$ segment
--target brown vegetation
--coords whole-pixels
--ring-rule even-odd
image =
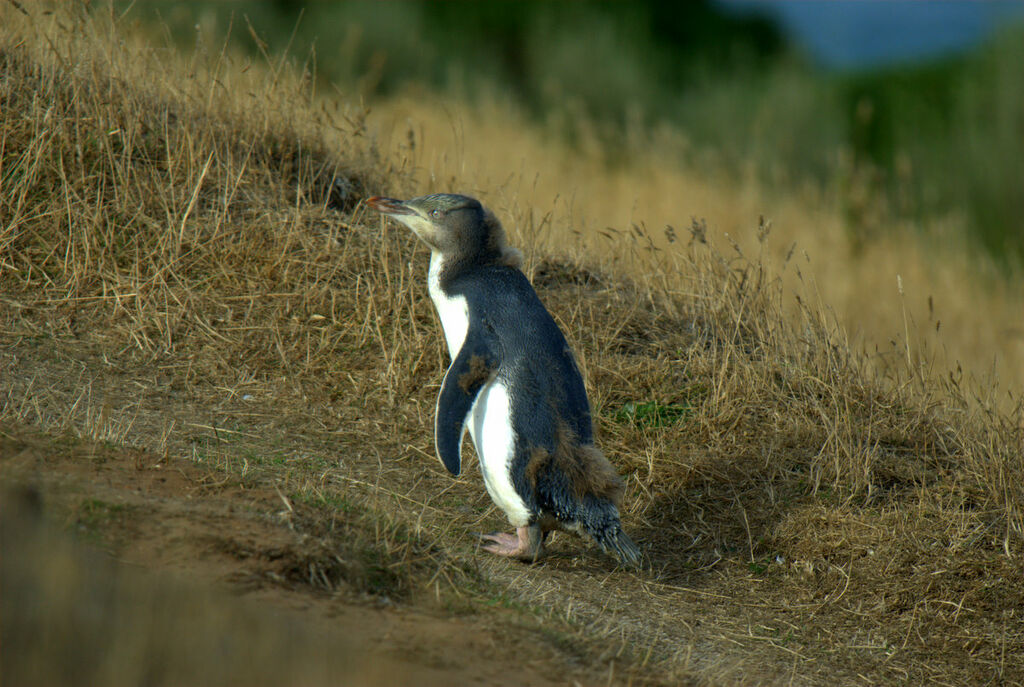
[[[763,259],[779,272],[787,294],[805,290],[828,309],[849,336],[851,348],[866,351],[873,364],[885,368],[910,356],[923,373],[943,376],[956,369],[985,390],[986,399],[1013,411],[1024,387],[1024,292],[1017,281],[1003,280],[994,262],[969,247],[960,218],[893,222],[883,199],[870,191],[872,181],[850,172],[817,189],[781,194],[761,189],[753,173],[742,185],[713,167],[687,168],[680,163],[694,147],[677,132],[666,129],[650,132],[640,129],[627,133],[629,155],[610,157],[584,123],[574,148],[531,123],[516,107],[499,98],[486,98],[470,107],[425,93],[417,93],[375,103],[367,121],[393,159],[405,160],[417,189],[449,189],[475,194],[502,214],[520,245],[529,246],[532,256],[555,254],[588,261],[671,290],[680,290],[686,285],[671,272],[649,273],[648,250],[671,251],[672,237],[683,232],[692,217],[707,219],[709,243],[728,255],[736,245],[751,259]],[[870,241],[851,231],[844,217],[853,211],[870,228]],[[759,242],[758,217],[764,215],[773,226],[769,241]],[[798,310],[789,294],[781,303],[787,316]],[[633,226],[645,234],[635,242]]]
[[[360,110],[341,110],[313,98],[305,78],[282,64],[240,65],[230,55],[181,57],[123,35],[115,19],[5,7],[2,11],[0,254],[0,410],[8,435],[20,426],[134,448],[155,459],[199,464],[231,486],[274,491],[303,514],[290,525],[311,543],[303,574],[326,595],[355,580],[360,593],[525,630],[555,648],[563,665],[588,664],[584,677],[667,683],[1021,683],[1024,646],[1024,434],[1020,417],[998,409],[957,378],[932,375],[908,352],[881,368],[853,349],[813,288],[802,288],[803,259],[787,263],[800,297],[787,314],[781,261],[756,258],[771,239],[763,223],[749,247],[718,249],[701,222],[656,241],[641,227],[614,232],[614,249],[644,267],[626,274],[554,252],[551,226],[498,204],[512,241],[526,248],[528,274],[572,342],[591,393],[599,445],[625,476],[624,523],[650,558],[650,570],[628,573],[581,540],[559,534],[545,563],[529,566],[480,554],[474,532],[503,525],[472,470],[453,482],[433,455],[433,405],[446,362],[444,343],[425,288],[425,252],[408,233],[382,222],[359,203],[369,192],[405,193],[413,182],[399,158],[377,152]]]

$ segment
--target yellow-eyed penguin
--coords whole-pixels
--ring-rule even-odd
[[[434,194],[403,201],[372,196],[365,204],[409,227],[432,251],[428,276],[429,293],[439,314],[451,358],[436,405],[435,446],[440,460],[453,475],[460,475],[462,436],[468,428],[479,458],[487,491],[516,529],[516,534],[499,533],[484,535],[489,552],[531,561],[540,557],[548,531],[562,529],[586,533],[626,565],[636,565],[641,553],[621,528],[618,508],[624,488],[618,473],[594,444],[591,414],[581,374],[564,336],[518,266],[520,254],[507,246],[504,231],[497,219],[474,198],[452,194]]]

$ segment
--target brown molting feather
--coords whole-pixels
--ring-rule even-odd
[[[624,484],[615,469],[600,450],[592,444],[582,445],[577,443],[572,433],[563,425],[559,429],[554,452],[538,447],[531,450],[525,473],[532,486],[536,488],[537,481],[547,470],[554,469],[566,475],[574,497],[578,499],[587,494],[610,500],[617,508],[620,504],[624,489]]]
[[[490,376],[492,371],[486,360],[482,356],[476,355],[472,355],[469,360],[469,370],[458,377],[457,382],[462,391],[468,395],[473,387],[486,381]]]
[[[500,255],[499,262],[504,265],[517,269],[521,267],[523,258],[521,251],[508,245],[505,232],[500,222],[492,212],[484,209],[484,222],[488,228],[488,249]]]

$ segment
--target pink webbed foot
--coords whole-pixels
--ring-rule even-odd
[[[540,527],[535,525],[516,528],[516,534],[500,532],[482,535],[482,539],[491,542],[483,546],[484,550],[497,555],[514,558],[528,562],[534,562],[541,557],[543,550],[543,542]]]

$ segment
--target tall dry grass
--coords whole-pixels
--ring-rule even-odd
[[[1024,602],[1024,434],[1019,415],[1002,411],[963,379],[921,372],[930,355],[899,345],[883,366],[858,350],[827,306],[826,273],[810,281],[818,259],[788,254],[787,214],[771,212],[772,225],[757,222],[763,200],[753,190],[728,195],[688,174],[648,166],[646,205],[710,218],[711,226],[673,216],[674,241],[633,205],[630,161],[617,172],[524,133],[515,166],[472,167],[475,158],[497,166],[501,132],[469,137],[472,119],[437,117],[454,132],[450,157],[425,158],[428,117],[411,119],[412,136],[374,141],[359,108],[334,110],[312,95],[303,72],[271,60],[254,66],[215,51],[183,58],[123,33],[114,17],[19,11],[3,9],[0,239],[3,340],[0,415],[54,430],[76,431],[215,466],[227,479],[256,480],[309,507],[308,540],[347,554],[341,538],[364,536],[383,576],[410,601],[426,596],[483,614],[498,604],[528,609],[538,631],[586,638],[588,656],[660,682],[852,681],[1020,679],[1020,667],[1006,659],[1024,650],[1019,610]],[[558,539],[550,563],[529,568],[477,556],[471,532],[504,525],[474,478],[451,481],[431,454],[434,398],[447,359],[424,283],[426,253],[407,233],[366,213],[359,202],[367,192],[411,193],[455,187],[485,197],[528,251],[528,273],[578,352],[594,406],[600,443],[627,478],[625,521],[648,552],[651,570],[638,575],[615,569],[576,540]],[[559,193],[569,180],[591,180],[601,192],[582,200]],[[346,565],[327,557],[309,564],[328,578]],[[742,226],[731,246],[714,209]],[[534,175],[534,160],[554,160],[557,179]],[[911,331],[911,319],[893,305],[895,331]]]
[[[856,348],[863,348],[887,366],[892,356],[910,357],[925,368],[921,373],[942,377],[959,369],[1006,407],[1012,409],[1024,388],[1024,292],[1014,278],[1007,280],[987,257],[967,246],[956,217],[930,221],[926,228],[903,222],[876,229],[868,241],[856,241],[843,219],[851,204],[876,227],[887,221],[882,199],[872,196],[866,181],[851,172],[822,191],[772,193],[761,189],[753,171],[743,183],[711,170],[687,168],[683,162],[691,145],[676,132],[665,129],[649,132],[638,126],[627,132],[629,157],[609,159],[596,134],[588,135],[584,120],[574,125],[581,133],[573,147],[530,119],[500,95],[479,98],[473,106],[438,98],[427,92],[373,103],[369,126],[396,159],[405,159],[414,177],[413,191],[462,190],[482,197],[509,219],[516,237],[536,253],[557,252],[600,261],[636,278],[645,279],[646,262],[633,260],[622,244],[635,225],[643,228],[645,246],[665,250],[671,245],[664,228],[673,226],[675,235],[694,217],[707,220],[710,240],[726,252],[734,242],[748,257],[762,255],[781,270],[789,294],[807,289],[831,309]],[[762,246],[758,241],[758,218],[763,216],[772,224],[771,239]],[[795,300],[787,295],[783,306],[792,313]],[[669,275],[667,285],[678,286],[680,281]]]

